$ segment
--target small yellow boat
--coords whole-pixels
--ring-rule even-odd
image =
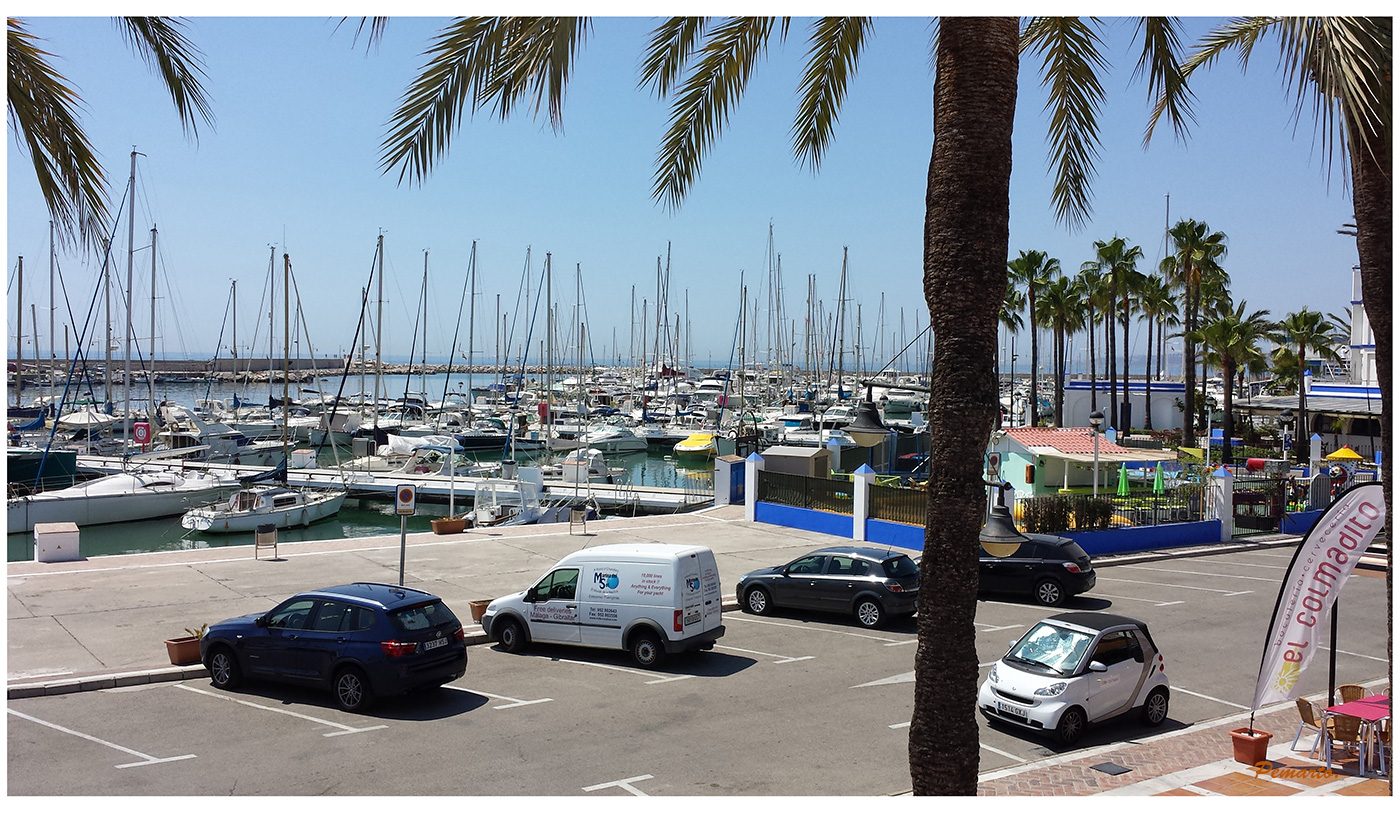
[[[675,454],[712,456],[716,454],[716,448],[715,437],[713,433],[693,433],[684,440],[677,442],[673,448]]]

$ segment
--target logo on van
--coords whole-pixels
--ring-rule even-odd
[[[698,591],[700,588],[700,579],[697,577],[688,577],[686,580],[686,585],[689,591],[694,592]]]
[[[598,588],[606,590],[616,590],[620,583],[619,577],[616,572],[606,571],[595,571],[594,576],[595,583]]]

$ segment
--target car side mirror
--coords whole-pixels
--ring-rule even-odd
[[[1106,672],[1108,668],[1106,665],[1099,661],[1095,660],[1096,661],[1091,661],[1088,667],[1089,671],[1094,672]]]
[[[268,625],[268,620],[267,616],[260,616],[255,619],[255,626],[259,628],[266,628]]]

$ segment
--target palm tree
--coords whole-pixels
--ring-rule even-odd
[[[1123,364],[1123,402],[1127,402],[1129,357],[1130,353],[1128,341],[1130,312],[1130,296],[1135,283],[1136,263],[1143,255],[1140,246],[1128,246],[1126,238],[1116,236],[1108,241],[1095,241],[1095,259],[1092,263],[1106,275],[1115,310],[1122,306],[1118,317],[1122,326]],[[1109,355],[1110,407],[1108,424],[1126,430],[1126,416],[1120,412],[1121,405],[1118,399],[1118,381],[1116,355],[1116,340],[1111,331],[1111,319],[1108,334],[1110,343],[1107,349]]]
[[[1175,314],[1177,310],[1175,301],[1170,288],[1162,277],[1155,275],[1147,275],[1144,280],[1138,306],[1147,318],[1148,341],[1147,348],[1145,394],[1144,428],[1149,431],[1153,429],[1151,405],[1152,405],[1152,383],[1155,377],[1153,367],[1153,356],[1154,332],[1160,349],[1164,340],[1164,326],[1167,319]],[[1159,352],[1157,364],[1161,365],[1161,353]]]
[[[1026,297],[1018,288],[1014,280],[1008,279],[1006,290],[998,316],[998,321],[1001,326],[1006,328],[1009,335],[1013,336],[1025,325],[1021,314],[1026,304]],[[1012,360],[1011,378],[1014,385],[1014,338],[1012,344],[1013,355]],[[1000,381],[999,363],[997,376]]]
[[[1012,281],[1026,285],[1026,300],[1028,308],[1031,340],[1030,415],[1031,426],[1037,425],[1039,421],[1039,404],[1037,371],[1039,362],[1037,292],[1038,288],[1046,284],[1053,275],[1061,273],[1058,259],[1047,257],[1045,252],[1033,250],[1022,250],[1017,258],[1008,262],[1007,266]]]
[[[1054,398],[1054,421],[1056,427],[1063,427],[1064,384],[1067,368],[1067,338],[1083,326],[1084,303],[1079,293],[1079,288],[1071,278],[1060,275],[1051,279],[1044,288],[1038,303],[1040,321],[1051,328],[1053,338]]]
[[[1340,146],[1344,171],[1349,169],[1363,300],[1375,337],[1377,374],[1382,406],[1382,447],[1389,456],[1392,434],[1392,302],[1393,188],[1391,171],[1392,125],[1393,19],[1388,16],[1370,17],[1266,17],[1238,18],[1207,34],[1177,76],[1180,81],[1163,82],[1154,108],[1153,122],[1165,114],[1180,137],[1193,117],[1185,79],[1196,69],[1209,66],[1227,50],[1237,49],[1244,67],[1255,45],[1274,34],[1278,39],[1280,61],[1290,91],[1296,100],[1295,116],[1311,108],[1329,165],[1335,148]],[[1393,628],[1393,569],[1387,548],[1387,629]],[[1393,507],[1391,477],[1381,478],[1386,506]],[[1393,511],[1387,509],[1384,534],[1391,539]],[[1388,637],[1388,656],[1393,656],[1393,640]]]
[[[1168,231],[1173,244],[1173,253],[1163,259],[1160,265],[1161,273],[1172,285],[1185,293],[1185,306],[1183,367],[1185,379],[1183,445],[1194,446],[1196,436],[1196,404],[1195,393],[1197,356],[1194,340],[1198,326],[1202,285],[1209,285],[1211,277],[1222,274],[1219,264],[1226,254],[1225,235],[1221,232],[1211,232],[1206,223],[1183,219]]]
[[[1086,309],[1086,318],[1085,323],[1089,346],[1089,371],[1090,377],[1091,411],[1098,411],[1097,396],[1097,355],[1095,345],[1095,329],[1099,315],[1106,312],[1098,306],[1104,301],[1107,288],[1103,274],[1098,270],[1099,266],[1096,261],[1084,262],[1075,279],[1078,294]]]
[[[1298,399],[1297,422],[1299,443],[1295,443],[1298,463],[1307,463],[1305,447],[1302,441],[1309,436],[1310,426],[1306,416],[1306,390],[1304,373],[1307,368],[1308,351],[1312,351],[1320,358],[1338,360],[1339,356],[1334,346],[1331,334],[1336,327],[1320,313],[1305,307],[1301,310],[1287,315],[1277,326],[1270,338],[1279,344],[1291,347],[1297,362],[1299,374],[1297,389]]]
[[[81,96],[52,65],[53,54],[44,50],[23,19],[9,18],[7,44],[9,121],[20,148],[32,161],[38,183],[63,246],[79,243],[100,254],[108,226],[107,185],[105,174],[80,121]],[[213,120],[209,102],[200,80],[204,73],[201,54],[185,36],[183,19],[162,17],[122,17],[115,20],[130,47],[162,77],[187,134],[197,139],[198,118],[212,126]]]
[[[996,414],[996,326],[1008,255],[1011,138],[1021,48],[1043,56],[1042,69],[1051,92],[1050,148],[1057,175],[1051,196],[1058,221],[1077,228],[1090,210],[1090,188],[1099,141],[1096,117],[1105,96],[1097,75],[1103,68],[1097,22],[1068,18],[1033,18],[1022,33],[1015,18],[946,17],[939,21],[934,48],[934,143],[927,177],[923,281],[934,337],[929,497],[924,558],[909,756],[915,794],[970,794],[976,791],[978,757],[975,701],[978,679],[975,626],[978,536],[986,498],[980,465]],[[505,119],[523,99],[537,112],[547,106],[552,126],[558,128],[575,51],[587,36],[589,21],[572,18],[468,18],[450,23],[426,51],[427,63],[402,98],[380,152],[382,168],[419,183],[446,152],[465,112],[488,109]],[[672,101],[671,120],[657,159],[652,196],[673,208],[680,205],[776,25],[770,18],[668,18],[654,30],[642,62],[642,84]],[[868,18],[822,18],[813,22],[792,138],[799,159],[815,170],[820,163],[871,24]],[[1144,47],[1139,65],[1155,94],[1180,82],[1177,22],[1167,18],[1148,18],[1139,25]],[[790,20],[778,22],[779,37],[787,36]],[[371,44],[384,28],[377,23],[370,31]]]
[[[1222,463],[1229,464],[1233,461],[1232,441],[1234,430],[1233,399],[1236,388],[1235,378],[1251,365],[1262,358],[1259,343],[1269,337],[1276,325],[1267,318],[1268,310],[1258,310],[1245,314],[1247,304],[1242,300],[1236,307],[1210,320],[1199,330],[1202,344],[1221,367],[1224,382],[1223,429]]]

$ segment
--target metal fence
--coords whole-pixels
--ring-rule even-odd
[[[1119,495],[1102,493],[1097,497],[1090,495],[1049,495],[1017,497],[1012,511],[1017,525],[1024,531],[1032,533],[1056,533],[1072,530],[1101,530],[1115,527],[1150,526],[1203,520],[1205,509],[1204,486],[1197,483],[1184,483],[1161,493]]]
[[[928,492],[921,490],[880,485],[872,485],[869,489],[869,518],[891,521],[920,526],[924,526],[927,520],[928,500]]]
[[[760,471],[758,475],[757,500],[796,507],[822,510],[853,515],[853,484],[848,481],[841,481],[772,472]]]

